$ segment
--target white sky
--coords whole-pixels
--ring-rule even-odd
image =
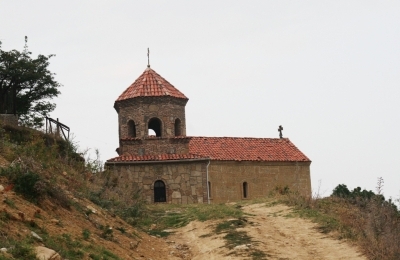
[[[50,115],[70,127],[81,147],[100,150],[102,161],[117,156],[115,149],[118,145],[117,114],[113,107],[114,101],[145,69],[147,64],[147,47],[150,47],[150,66],[190,99],[186,107],[187,136],[278,137],[278,125],[284,126],[284,134],[312,160],[311,173],[313,190],[324,196],[330,195],[333,188],[342,182],[352,189],[358,186],[375,191],[378,176],[384,178],[384,196],[398,198],[400,193],[400,1],[264,1],[113,1],[31,1],[0,0],[0,39],[3,43],[3,50],[23,49],[25,35],[29,37],[28,45],[33,54],[57,54],[51,60],[50,69],[57,74],[56,78],[63,86],[59,98],[55,99],[58,108]]]

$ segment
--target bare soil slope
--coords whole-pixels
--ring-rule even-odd
[[[45,201],[40,208],[17,195],[12,191],[1,191],[0,196],[1,203],[0,210],[3,220],[6,224],[0,227],[0,247],[4,247],[4,243],[9,239],[13,239],[18,240],[32,238],[31,231],[33,231],[40,236],[44,234],[53,238],[71,238],[71,244],[77,243],[78,247],[69,249],[73,250],[81,250],[84,248],[92,248],[94,244],[97,249],[105,249],[122,259],[166,259],[168,245],[165,240],[150,236],[134,228],[126,223],[121,219],[97,206],[85,199],[72,198],[75,204],[70,210],[66,209]],[[48,243],[49,239],[42,241],[37,240],[35,246],[44,246],[56,250],[53,245]],[[84,239],[82,234],[85,229],[91,234],[87,239]],[[100,227],[110,227],[110,231],[106,237],[105,233]],[[84,253],[80,259],[93,259],[86,253]]]
[[[224,234],[217,234],[213,231],[218,222],[213,222],[209,221],[205,222],[192,222],[185,227],[176,230],[175,234],[167,239],[170,246],[170,250],[169,254],[184,259],[208,260],[217,259],[293,259],[299,260],[320,259],[344,259],[365,260],[366,258],[353,246],[346,242],[335,239],[331,236],[320,233],[317,229],[317,225],[308,220],[291,216],[291,209],[284,205],[274,205],[268,206],[264,203],[246,205],[243,209],[248,215],[247,219],[248,223],[245,227],[236,229],[239,231],[244,231],[251,237],[253,242],[249,244],[240,245],[230,250],[225,246]],[[261,251],[266,255],[263,257],[250,256],[251,248]]]

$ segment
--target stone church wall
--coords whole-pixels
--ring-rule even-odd
[[[189,153],[189,138],[175,139],[171,138],[153,137],[148,138],[131,140],[120,140],[121,144],[120,147],[122,147],[121,154],[127,154],[140,156],[145,155],[173,154],[185,154]]]
[[[159,180],[163,181],[166,186],[166,203],[186,204],[199,203],[207,203],[207,178],[206,174],[208,161],[193,161],[191,162],[179,162],[131,164],[129,165],[120,164],[116,165],[109,164],[103,178],[107,178],[107,186],[111,187],[109,193],[111,198],[117,200],[129,203],[132,197],[132,193],[140,190],[143,197],[147,202],[154,203],[154,183]]]
[[[239,201],[245,199],[250,199],[267,196],[277,187],[284,188],[286,185],[292,191],[297,191],[301,194],[307,196],[311,196],[310,166],[310,162],[247,162],[225,161],[211,161],[209,168],[209,181],[211,185],[210,196],[211,203],[220,203],[232,201]],[[243,182],[247,182],[247,198],[244,198],[243,187]]]
[[[173,137],[175,134],[175,121],[178,117],[181,121],[181,135],[186,136],[186,130],[185,107],[187,100],[168,97],[148,98],[142,97],[129,100],[126,100],[116,103],[116,108],[118,113],[119,127],[119,135],[120,139],[129,137],[128,132],[128,120],[134,120],[136,127],[136,138],[148,137],[148,128],[147,124],[151,118],[155,117],[161,120],[162,124],[162,137]]]

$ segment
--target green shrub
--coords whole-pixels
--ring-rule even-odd
[[[107,240],[112,240],[113,238],[113,229],[109,226],[108,225],[102,228],[103,232],[102,231],[101,237]]]
[[[84,229],[82,232],[82,235],[85,240],[88,240],[89,239],[91,234],[89,230],[88,229]]]
[[[340,184],[334,188],[332,195],[333,196],[344,198],[350,197],[350,192],[346,185],[344,184]]]
[[[1,169],[0,175],[5,176],[14,184],[14,190],[18,193],[22,195],[28,200],[35,202],[38,202],[38,200],[44,193],[42,186],[43,186],[43,182],[39,175],[31,171],[23,169],[18,163],[16,165]]]
[[[361,190],[361,187],[358,187],[354,189],[350,193],[350,191],[345,184],[340,184],[336,187],[335,187],[333,191],[331,196],[333,196],[343,198],[351,198],[355,199],[357,198],[366,199],[370,199],[375,196],[379,196],[374,193],[375,192],[365,190]],[[378,195],[381,196],[383,195]]]
[[[26,243],[16,243],[12,249],[11,248],[10,252],[14,258],[22,260],[29,259],[36,259],[36,255],[32,246]]]

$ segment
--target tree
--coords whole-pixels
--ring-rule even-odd
[[[32,53],[28,51],[27,38],[25,35],[25,43],[24,50],[20,52],[16,50],[2,51],[0,41],[0,114],[13,114],[19,116],[19,122],[24,126],[39,128],[43,126],[43,118],[55,109],[56,105],[49,100],[60,95],[58,88],[62,86],[54,79],[54,75],[48,68],[49,64],[49,59],[56,55],[38,55],[36,59],[31,57]]]

